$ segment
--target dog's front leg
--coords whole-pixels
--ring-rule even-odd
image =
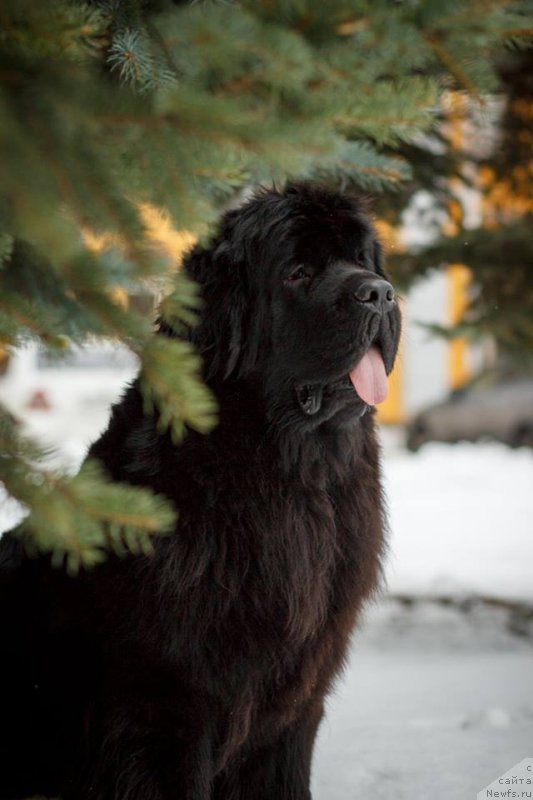
[[[99,725],[98,735],[79,778],[62,796],[67,800],[179,800],[211,800],[212,777],[213,773],[212,742],[209,719],[198,703],[190,703],[181,708],[178,704],[164,707],[147,702],[146,697],[134,699],[130,696],[127,708],[116,706],[116,697],[108,705],[115,704],[112,713],[108,713]]]
[[[231,766],[216,778],[212,800],[311,800],[310,785],[311,762],[315,737],[323,712],[322,702],[317,700],[311,704],[303,715],[295,722],[284,730],[275,742],[266,747],[254,751]]]

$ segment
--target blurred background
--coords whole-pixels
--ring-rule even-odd
[[[78,471],[90,443],[105,429],[111,406],[140,369],[147,398],[180,437],[187,425],[207,432],[214,422],[214,406],[199,382],[197,363],[189,352],[149,349],[156,307],[173,320],[188,321],[198,302],[178,270],[184,252],[208,233],[220,211],[239,203],[253,185],[293,176],[312,178],[370,196],[371,213],[385,247],[388,269],[402,297],[404,328],[400,358],[391,379],[389,398],[378,410],[390,523],[390,544],[383,590],[354,639],[352,658],[322,726],[314,772],[315,800],[347,800],[357,797],[457,800],[473,796],[533,751],[533,308],[531,153],[533,106],[530,3],[483,2],[309,3],[58,3],[50,12],[30,3],[8,2],[2,20],[0,138],[5,156],[0,172],[0,440],[1,458],[0,532],[21,523],[21,535],[35,547],[64,557],[73,572],[101,560],[113,545],[105,535],[112,507],[88,530],[85,522],[94,486]],[[138,541],[147,536],[159,509],[142,497]],[[177,413],[164,399],[185,386],[191,402]],[[75,502],[64,500],[67,485]]]

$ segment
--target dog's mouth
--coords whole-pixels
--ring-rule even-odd
[[[311,416],[317,413],[320,409],[322,405],[324,386],[323,384],[302,384],[296,386],[296,394],[299,405],[304,414]]]
[[[312,384],[301,384],[296,386],[296,394],[299,405],[303,413],[309,416],[313,416],[320,411],[325,393],[339,387],[351,387],[363,403],[369,406],[373,406],[383,402],[386,398],[388,393],[387,373],[381,351],[374,343],[369,349],[349,372],[348,376],[331,385],[318,383]]]

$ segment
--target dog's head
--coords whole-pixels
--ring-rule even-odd
[[[251,380],[262,386],[270,419],[306,430],[325,423],[343,426],[359,418],[369,407],[384,400],[387,390],[387,376],[393,368],[400,334],[400,314],[394,292],[383,269],[381,248],[361,201],[343,193],[308,184],[291,184],[283,191],[261,190],[239,208],[224,215],[218,234],[208,249],[196,248],[185,263],[189,273],[202,287],[205,302],[202,323],[194,339],[205,358],[207,377],[227,380]]]

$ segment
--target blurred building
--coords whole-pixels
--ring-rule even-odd
[[[468,296],[469,271],[461,265],[454,265],[446,271],[436,271],[428,278],[421,281],[412,288],[402,303],[403,317],[402,343],[396,367],[390,379],[390,389],[388,398],[379,408],[379,418],[382,423],[389,424],[403,423],[424,406],[444,398],[452,391],[462,386],[486,364],[487,350],[480,345],[473,345],[462,339],[449,340],[434,333],[428,326],[436,325],[446,327],[460,318]]]

